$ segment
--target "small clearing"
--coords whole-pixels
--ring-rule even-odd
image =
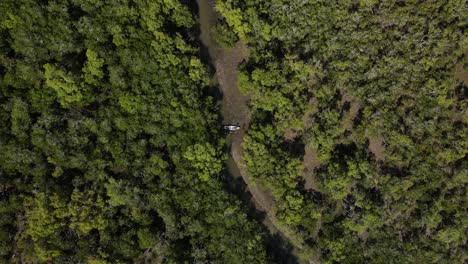
[[[468,86],[468,73],[464,68],[464,67],[463,63],[458,63],[455,68],[455,78],[460,81],[463,82],[464,85]]]
[[[468,60],[468,49],[465,49],[464,52],[464,56],[462,60],[458,63],[456,64],[455,68],[454,77],[458,80],[462,82],[466,86],[468,86],[468,73],[465,68],[466,63]]]
[[[346,110],[347,112],[344,116],[342,120],[341,126],[346,130],[348,130],[352,129],[354,120],[357,116],[361,107],[359,102],[358,101],[355,97],[348,93],[344,93],[341,99],[340,105],[342,109]],[[349,109],[344,109],[344,108],[348,108]]]
[[[374,155],[377,161],[383,161],[385,157],[384,153],[385,151],[384,141],[383,137],[376,137],[374,138],[369,138],[369,149]]]
[[[318,155],[316,151],[310,144],[306,144],[305,149],[305,153],[303,159],[303,171],[302,176],[305,182],[304,187],[308,190],[312,189],[313,190],[318,191],[319,189],[317,182],[314,175],[314,170],[321,165],[321,161],[318,159]],[[313,114],[317,112],[317,108],[318,102],[316,98],[313,98],[308,105],[309,106],[302,119],[303,123],[305,129],[312,127],[312,119]]]
[[[317,152],[310,146],[308,148],[306,145],[305,152],[303,163],[304,168],[303,171],[303,176],[305,183],[304,187],[306,188],[304,189],[312,189],[318,191],[319,189],[317,182],[314,176],[314,170],[320,166],[321,162],[318,158]]]
[[[284,138],[287,140],[291,141],[295,139],[301,130],[300,130],[293,128],[290,128],[286,129],[286,130],[284,134]]]

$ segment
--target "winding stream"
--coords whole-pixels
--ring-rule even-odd
[[[270,191],[262,189],[257,185],[252,183],[247,175],[243,174],[241,169],[242,159],[242,140],[248,129],[250,121],[250,116],[248,104],[249,98],[241,93],[238,88],[237,82],[239,73],[238,68],[241,63],[248,59],[248,49],[245,44],[239,41],[234,48],[227,50],[219,46],[211,37],[211,30],[217,23],[218,15],[215,9],[213,0],[197,0],[199,11],[200,35],[200,39],[204,47],[209,58],[216,71],[211,83],[215,86],[217,86],[222,94],[221,109],[221,114],[224,124],[232,124],[239,125],[241,129],[227,136],[227,141],[229,156],[226,162],[226,169],[231,178],[235,181],[246,183],[244,188],[250,193],[253,204],[258,212],[263,212],[265,215],[263,223],[270,233],[269,243],[273,248],[282,247],[278,244],[284,244],[284,240],[292,239],[291,235],[284,232],[274,224],[274,217],[273,213],[274,201]],[[295,263],[289,257],[279,252],[284,260],[288,259],[287,263]]]
[[[257,186],[252,184],[247,176],[241,173],[240,167],[242,154],[242,149],[241,145],[244,134],[245,135],[249,125],[250,119],[248,104],[248,97],[241,94],[237,86],[239,64],[246,60],[248,55],[246,45],[240,42],[236,44],[234,48],[227,50],[219,46],[211,37],[210,31],[217,21],[217,14],[211,0],[198,0],[201,32],[200,37],[203,45],[207,48],[210,59],[216,71],[212,81],[220,90],[222,94],[221,109],[221,113],[224,124],[232,124],[239,125],[241,129],[227,136],[227,141],[229,152],[229,158],[226,163],[227,170],[230,175],[235,178],[242,178],[251,194],[256,207],[260,211],[268,213],[271,209],[273,205],[273,200],[270,193],[261,189]]]

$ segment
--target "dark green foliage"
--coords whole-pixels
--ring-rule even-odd
[[[222,175],[223,141],[220,137],[214,99],[205,95],[210,76],[198,57],[198,48],[189,41],[188,32],[194,31],[195,20],[184,1],[105,1],[77,0],[59,1],[7,0],[0,3],[0,104],[0,154],[0,262],[29,263],[169,263],[265,263],[263,239],[258,225],[246,216],[244,206],[224,188]]]
[[[233,48],[236,44],[239,39],[235,32],[226,23],[222,21],[219,21],[216,25],[216,26],[212,28],[211,33],[216,42],[224,48],[229,49]]]
[[[468,22],[466,1],[306,1],[218,0],[218,8],[231,26],[235,25],[239,34],[243,33],[253,52],[241,74],[240,87],[252,98],[253,123],[244,143],[246,168],[251,177],[273,190],[278,208],[277,217],[295,231],[295,236],[305,241],[328,263],[427,263],[466,263],[466,238],[467,231],[466,192],[468,140],[466,83],[455,77],[456,65],[466,63],[467,40],[465,31]],[[283,136],[291,128],[298,131],[293,140],[313,149],[321,163],[313,174],[316,184],[313,196],[299,184],[301,172],[294,166],[298,151],[284,149],[284,142],[291,141]],[[300,207],[282,206],[291,200]],[[320,226],[314,223],[306,219],[320,219]],[[287,198],[292,193],[301,198]],[[300,217],[290,220],[299,211]]]
[[[219,130],[216,101],[208,95],[209,76],[193,39],[195,20],[185,0],[119,0],[111,1],[82,0],[2,0],[0,4],[0,178],[0,263],[266,263],[268,258],[259,226],[246,215],[245,206],[224,188],[222,140]],[[243,144],[245,169],[252,181],[271,190],[275,203],[271,212],[275,217],[275,223],[308,260],[317,259],[325,263],[466,263],[468,146],[466,66],[468,10],[466,1],[404,1],[346,0],[342,1],[216,0],[216,8],[222,16],[211,34],[222,47],[231,48],[240,40],[250,46],[250,58],[241,68],[238,87],[251,98],[252,119]],[[303,184],[305,150],[315,152],[318,165],[309,174],[314,184]]]

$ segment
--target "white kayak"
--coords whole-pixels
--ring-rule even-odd
[[[226,131],[235,131],[240,129],[240,126],[234,125],[225,125],[224,128]]]

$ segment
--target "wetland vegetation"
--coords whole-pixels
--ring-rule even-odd
[[[432,263],[466,263],[468,158],[468,40],[467,36],[468,4],[463,0],[441,1],[313,0],[105,0],[1,0],[0,5],[0,223],[0,263]],[[222,124],[240,125],[240,130],[227,135]]]

